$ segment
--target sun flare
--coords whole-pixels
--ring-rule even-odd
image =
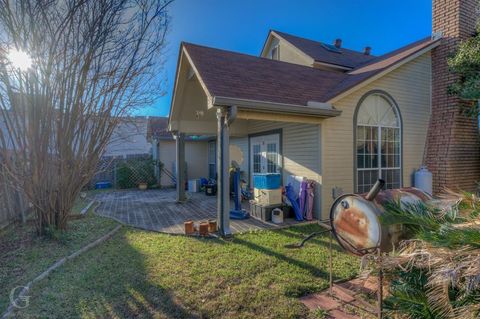
[[[19,70],[24,71],[28,70],[31,66],[32,64],[32,60],[31,58],[26,52],[13,49],[8,53],[7,57],[10,62],[14,68],[21,69]]]

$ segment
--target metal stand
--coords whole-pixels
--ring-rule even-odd
[[[377,284],[378,282],[377,291],[377,317],[378,319],[382,319],[383,305],[383,275],[382,258],[381,249],[377,247],[377,259],[378,273],[378,277]]]
[[[333,295],[333,251],[332,240],[333,242],[332,236],[333,238],[332,232],[329,232],[329,274],[329,283],[330,295]]]

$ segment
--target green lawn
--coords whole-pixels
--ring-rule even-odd
[[[73,317],[96,318],[102,317],[119,318],[146,317],[163,318],[302,318],[310,316],[307,310],[296,297],[328,287],[328,236],[309,242],[304,249],[289,250],[283,247],[288,243],[296,242],[310,232],[320,230],[316,224],[286,229],[236,235],[232,241],[175,236],[142,231],[124,227],[113,238],[76,259],[68,262],[35,286],[30,293],[30,307],[15,313],[19,317],[49,317],[68,318]],[[334,260],[335,278],[350,278],[358,273],[358,259],[335,251]]]
[[[59,234],[57,240],[36,237],[34,226],[30,223],[24,226],[10,226],[0,232],[0,315],[5,310],[9,302],[9,292],[15,287],[24,285],[44,271],[56,261],[72,253],[106,233],[117,225],[117,223],[105,218],[97,217],[90,214],[81,219],[69,221],[69,231],[63,234]]]

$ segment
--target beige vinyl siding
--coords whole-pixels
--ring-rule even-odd
[[[315,216],[319,218],[320,208],[320,188],[321,183],[320,164],[320,125],[310,124],[285,123],[281,122],[265,121],[253,121],[248,121],[249,134],[253,134],[282,129],[283,178],[283,183],[286,184],[288,175],[304,176],[317,182],[317,186],[315,192],[315,204],[314,208]]]
[[[382,90],[388,93],[397,103],[402,118],[403,130],[403,187],[412,186],[412,174],[422,163],[426,137],[430,117],[431,97],[431,64],[430,53],[427,53],[402,66],[381,78],[358,90],[335,103],[334,106],[342,111],[341,116],[325,120],[322,125],[323,161],[322,217],[326,217],[333,201],[332,192],[333,187],[340,187],[345,193],[354,192],[354,151],[353,122],[354,112],[362,96],[372,90]]]
[[[268,44],[264,53],[263,57],[270,58],[273,47],[278,45],[279,51],[279,60],[285,62],[307,66],[313,66],[313,59],[305,54],[288,42],[282,39],[278,39],[274,37],[272,37]]]
[[[281,40],[279,46],[279,53],[280,61],[308,66],[312,67],[312,61],[311,59],[306,57],[302,54],[298,52],[293,48],[291,44],[283,40]]]
[[[208,150],[206,141],[185,141],[185,157],[187,165],[187,179],[197,179],[203,177],[208,178]],[[164,165],[164,167],[175,175],[176,149],[176,145],[175,141],[169,140],[161,140],[159,143],[159,159]],[[171,179],[162,171],[161,178],[161,185],[165,187],[173,186],[174,185]]]

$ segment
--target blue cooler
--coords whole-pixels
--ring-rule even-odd
[[[259,189],[279,189],[281,186],[281,174],[276,173],[274,174],[254,174],[253,177],[253,187]]]
[[[100,181],[102,182],[97,182],[95,185],[95,189],[104,189],[111,188],[112,186],[112,184],[110,182],[106,181]]]

